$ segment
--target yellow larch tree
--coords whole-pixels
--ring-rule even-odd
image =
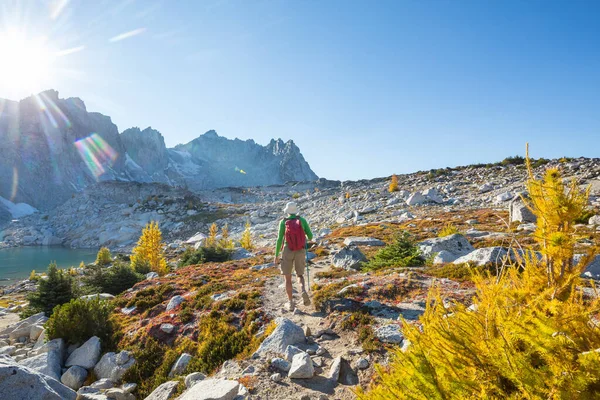
[[[390,193],[395,192],[399,190],[398,182],[398,178],[396,174],[392,175],[390,184],[388,189]]]
[[[133,250],[131,258],[131,265],[134,270],[141,273],[146,273],[150,271],[156,272],[160,275],[166,274],[168,269],[163,249],[162,235],[157,222],[151,221],[143,230],[137,245]]]
[[[250,251],[253,250],[254,246],[252,241],[252,237],[250,229],[251,225],[249,220],[247,220],[245,226],[245,228],[240,241],[241,246],[245,249]]]

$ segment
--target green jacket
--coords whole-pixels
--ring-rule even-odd
[[[292,214],[291,213],[290,217],[282,219],[279,225],[279,232],[276,247],[276,251],[275,256],[278,257],[284,243],[285,235],[285,223],[286,221],[297,217],[300,221],[304,231],[309,241],[314,237],[307,222],[303,217]]]

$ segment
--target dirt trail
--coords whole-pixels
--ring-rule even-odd
[[[320,357],[315,357],[323,364],[321,368],[317,367],[315,376],[311,379],[306,380],[296,379],[292,381],[286,377],[280,384],[271,381],[258,387],[253,397],[267,400],[284,399],[334,399],[347,400],[357,398],[351,387],[335,383],[328,379],[330,366],[334,358],[341,356],[349,360],[358,358],[356,350],[360,347],[356,343],[350,332],[335,331],[340,335],[331,340],[316,339],[317,343],[327,351]],[[313,334],[329,328],[329,322],[325,319],[326,315],[315,310],[314,305],[304,306],[300,294],[300,288],[294,277],[294,298],[297,308],[293,313],[284,308],[287,301],[282,277],[275,277],[266,282],[264,304],[265,311],[273,318],[284,317],[303,327],[309,327]],[[315,281],[314,277],[316,273],[329,270],[331,264],[327,261],[311,264],[311,284]]]

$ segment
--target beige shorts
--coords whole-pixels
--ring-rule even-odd
[[[291,275],[294,268],[297,276],[303,276],[306,264],[306,254],[304,249],[296,251],[290,251],[286,244],[283,250],[280,269],[282,275]]]

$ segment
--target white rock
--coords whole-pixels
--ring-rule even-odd
[[[101,379],[104,378],[112,380],[114,382],[119,382],[124,374],[129,369],[135,364],[135,360],[130,352],[126,351],[123,351],[117,354],[112,352],[104,354],[94,368],[94,371],[97,377]]]
[[[32,341],[36,341],[40,336],[44,330],[44,327],[41,325],[34,325],[31,327],[30,334],[30,340]]]
[[[286,349],[284,355],[285,360],[291,362],[293,358],[295,355],[303,352],[304,351],[295,346],[291,345],[288,345]]]
[[[369,366],[369,361],[365,358],[360,358],[357,362],[357,368],[363,370],[368,368]]]
[[[62,364],[65,351],[64,341],[61,339],[55,339],[42,346],[38,351],[38,355],[20,361],[20,364],[27,367],[49,376],[59,381],[62,374]]]
[[[309,379],[313,377],[314,373],[314,367],[312,361],[310,357],[307,353],[299,353],[301,354],[296,354],[293,358],[291,367],[289,372],[288,377],[294,379]]]
[[[349,246],[385,246],[384,242],[378,239],[369,237],[349,237],[344,240],[344,245]]]
[[[166,308],[166,311],[170,311],[174,309],[178,306],[184,301],[185,301],[185,298],[179,295],[175,295],[177,296],[172,297],[169,302]]]
[[[592,216],[589,220],[589,225],[600,225],[600,215],[594,215],[596,216]]]
[[[166,400],[171,399],[173,395],[176,391],[179,383],[178,381],[169,381],[162,384],[155,389],[150,395],[145,398],[145,400]]]
[[[421,205],[427,203],[429,199],[419,192],[417,192],[413,194],[406,200],[406,204],[410,206]]]
[[[191,361],[192,357],[191,355],[187,353],[182,353],[173,365],[169,373],[168,377],[171,378],[175,376],[180,375],[183,373],[190,361]]]
[[[174,326],[174,325],[167,323],[163,323],[165,324],[161,324],[160,329],[164,332],[168,334],[172,333],[175,327]]]
[[[393,324],[389,324],[380,327],[376,329],[374,333],[378,338],[380,340],[385,343],[401,344],[404,338],[399,325]]]
[[[281,358],[273,358],[270,365],[275,369],[284,372],[289,372],[291,365],[289,362]]]
[[[513,199],[514,196],[513,193],[509,192],[505,192],[500,194],[496,197],[496,202],[499,203],[508,201]]]
[[[356,270],[360,269],[361,264],[367,260],[365,256],[358,247],[352,246],[346,246],[338,252],[334,254],[330,257],[331,262],[335,267],[347,269],[347,270],[352,269]]]
[[[457,258],[468,254],[474,250],[474,248],[464,236],[460,234],[454,234],[448,236],[428,239],[418,243],[417,246],[425,258],[427,258],[437,253],[446,252],[441,256],[446,263],[453,261]]]
[[[87,379],[88,373],[86,369],[79,366],[72,366],[62,375],[60,381],[65,385],[70,388],[74,390],[80,389],[83,385],[86,379]]]
[[[2,399],[27,400],[41,399],[46,400],[75,400],[77,396],[76,392],[61,383],[57,380],[51,378],[46,375],[17,364],[14,360],[7,356],[0,356],[0,396]]]
[[[81,346],[72,352],[64,365],[68,367],[77,365],[86,369],[90,369],[94,368],[99,359],[101,350],[100,338],[94,336],[89,339]]]
[[[158,278],[160,276],[155,272],[154,271],[147,273],[145,276],[145,278],[149,280]]]
[[[103,389],[101,390],[113,388],[115,386],[115,382],[109,379],[103,378],[93,382],[90,386],[91,388],[98,389]]]
[[[237,381],[221,379],[207,379],[197,383],[181,395],[180,400],[233,400],[238,394],[240,385]]]
[[[5,346],[1,348],[0,349],[0,355],[6,355],[11,356],[15,354],[16,350],[16,346]]]
[[[205,375],[199,372],[194,372],[186,376],[184,381],[187,389],[191,388],[194,384],[195,384],[200,381],[206,379]]]
[[[276,373],[270,376],[271,381],[276,382],[281,382],[283,380],[283,376],[279,373]]]
[[[256,353],[258,355],[266,354],[270,352],[276,354],[283,354],[285,351],[288,345],[294,345],[300,343],[304,343],[306,339],[303,329],[288,319],[279,316],[275,321],[277,326],[271,334],[262,343]]]

